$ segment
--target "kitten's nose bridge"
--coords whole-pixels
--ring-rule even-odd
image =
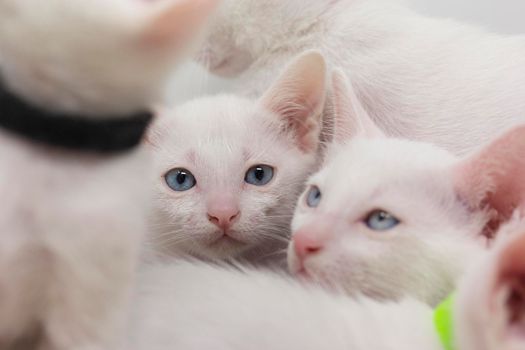
[[[238,219],[240,215],[240,211],[237,198],[234,195],[226,194],[220,194],[214,195],[208,200],[207,207],[207,216],[209,221],[220,228],[224,230],[229,229],[232,224]]]

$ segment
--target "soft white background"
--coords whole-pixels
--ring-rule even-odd
[[[513,34],[525,33],[525,0],[408,0],[413,6],[421,12],[440,17],[452,17],[473,23],[477,23],[493,31],[504,33],[515,33]]]
[[[432,16],[454,18],[466,22],[482,26],[494,32],[505,34],[520,34],[525,33],[525,0],[407,0],[410,5],[420,12]],[[188,64],[181,67],[172,82],[168,99],[172,103],[180,103],[191,98],[210,93],[215,93],[227,89],[227,83],[210,76],[199,67],[193,64]]]

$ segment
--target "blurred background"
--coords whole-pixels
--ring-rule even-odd
[[[437,17],[453,18],[465,22],[481,26],[493,32],[505,34],[525,34],[525,0],[406,0],[411,7],[424,14]],[[209,75],[196,64],[187,64],[182,66],[172,80],[169,90],[168,103],[180,103],[197,96],[228,90],[228,82]]]
[[[434,16],[454,18],[471,23],[478,24],[494,32],[513,34],[525,33],[525,0],[407,0],[419,12]]]

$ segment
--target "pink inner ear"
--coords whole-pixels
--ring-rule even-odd
[[[281,119],[281,124],[286,126],[287,131],[293,135],[299,148],[303,151],[308,153],[316,150],[318,145],[321,126],[321,118],[324,106],[325,94],[326,65],[322,55],[315,51],[310,51],[303,54],[290,63],[283,73],[261,98],[261,104],[267,109],[275,113]]]
[[[498,291],[504,288],[508,291],[506,297],[504,306],[506,310],[507,318],[507,326],[513,333],[517,332],[523,336],[525,333],[525,232],[509,242],[505,248],[500,252],[499,273],[493,295],[497,295]]]
[[[514,129],[502,136],[478,153],[460,164],[455,170],[456,186],[461,197],[475,210],[488,209],[491,215],[491,219],[486,228],[486,234],[491,235],[499,226],[503,222],[509,219],[515,210],[525,205],[525,125]]]

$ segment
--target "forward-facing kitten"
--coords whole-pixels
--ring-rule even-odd
[[[290,230],[289,226],[294,206],[308,175],[315,171],[321,113],[325,94],[325,65],[322,56],[315,52],[308,52],[296,59],[259,100],[223,95],[196,99],[171,111],[162,111],[157,125],[153,126],[149,139],[154,149],[156,178],[154,185],[156,198],[153,218],[151,242],[155,250],[169,255],[188,254],[200,258],[214,260],[235,258],[248,260],[253,263],[274,262],[285,262],[285,252]]]
[[[0,311],[0,349],[115,349],[120,337],[141,236],[145,228],[145,215],[148,190],[144,185],[147,163],[145,152],[127,147],[127,152],[105,149],[106,154],[97,153],[90,144],[79,142],[77,152],[57,145],[72,136],[46,131],[61,139],[53,139],[42,130],[31,130],[35,122],[54,124],[64,133],[71,129],[97,142],[100,136],[117,143],[127,134],[108,135],[101,126],[108,119],[118,119],[124,124],[128,123],[128,115],[147,107],[154,97],[168,68],[186,49],[191,31],[202,23],[216,1],[176,1],[150,2],[119,0],[111,1],[100,0],[88,1],[52,0],[41,2],[29,0],[0,0],[0,140]],[[93,126],[101,134],[90,134],[75,127],[76,123]],[[36,133],[50,144],[32,142],[30,137]],[[37,106],[39,110],[31,108],[16,96]],[[25,118],[20,125],[12,121]],[[12,128],[13,123],[26,129]]]
[[[431,144],[385,137],[364,111],[342,74],[336,73],[334,77],[334,95],[336,119],[335,146],[330,151],[321,170],[310,178],[307,189],[299,201],[292,224],[293,234],[289,252],[289,267],[292,272],[341,287],[350,293],[361,292],[371,297],[383,299],[397,299],[410,295],[428,303],[434,305],[454,289],[457,280],[472,259],[486,248],[487,238],[525,202],[525,126],[516,127],[480,150],[461,159]]]
[[[354,85],[358,96],[373,120],[390,135],[434,143],[456,154],[466,154],[490,139],[494,132],[501,131],[518,122],[525,122],[525,36],[501,36],[487,33],[477,28],[448,20],[428,18],[415,13],[394,1],[360,0],[226,0],[221,8],[199,57],[200,61],[216,74],[238,77],[238,90],[241,95],[259,95],[268,85],[273,76],[293,57],[304,50],[317,49],[326,56],[329,66],[341,66]]]
[[[476,264],[461,283],[449,315],[441,313],[441,319],[451,326],[452,336],[439,339],[432,309],[423,303],[410,299],[399,302],[384,303],[366,298],[353,299],[329,293],[313,287],[307,287],[277,275],[251,270],[233,270],[185,262],[149,266],[145,271],[134,299],[129,334],[129,349],[139,350],[190,349],[247,350],[279,349],[286,350],[317,350],[321,349],[346,350],[444,349],[446,344],[462,350],[515,350],[525,348],[525,333],[523,301],[525,301],[523,275],[525,271],[525,225],[506,227],[509,233],[493,252]]]

